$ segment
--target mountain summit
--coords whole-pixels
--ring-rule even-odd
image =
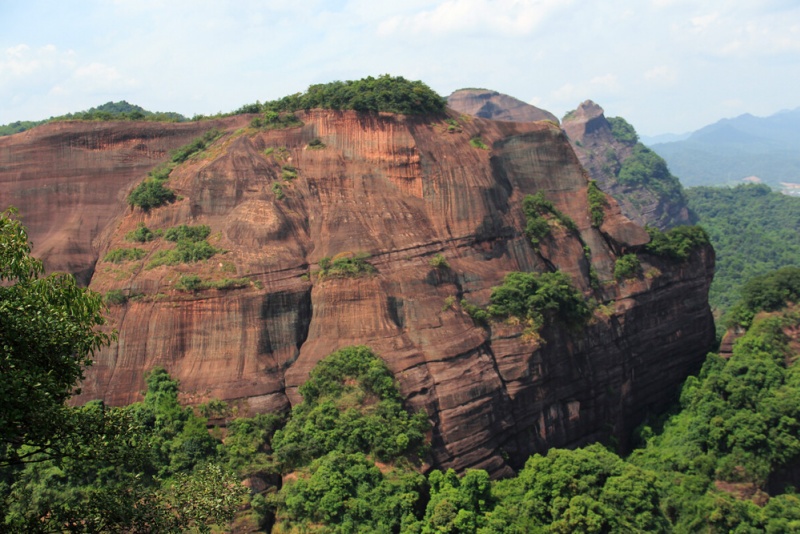
[[[431,461],[442,468],[484,468],[494,475],[510,474],[534,452],[615,436],[622,444],[649,411],[665,408],[689,372],[697,370],[715,337],[707,296],[714,260],[711,247],[701,244],[672,253],[663,238],[651,248],[648,234],[621,214],[615,201],[591,189],[586,175],[560,127],[550,122],[502,122],[448,112],[421,115],[313,109],[305,111],[239,115],[216,121],[180,123],[62,121],[0,139],[0,180],[3,203],[17,206],[47,267],[71,271],[108,299],[110,320],[119,333],[117,342],[97,353],[82,385],[81,401],[97,398],[118,406],[140,399],[146,370],[160,365],[178,379],[189,403],[218,398],[238,407],[239,414],[285,410],[300,401],[299,389],[316,363],[336,349],[356,344],[369,346],[390,368],[409,407],[426,412],[432,424]],[[170,193],[142,201],[148,191]]]

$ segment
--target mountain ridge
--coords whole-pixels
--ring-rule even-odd
[[[0,140],[0,176],[4,203],[17,205],[48,268],[81,273],[91,288],[106,294],[119,290],[127,299],[109,310],[120,339],[113,346],[99,352],[82,385],[81,401],[99,397],[114,405],[139,399],[145,369],[161,364],[179,379],[191,404],[216,397],[239,406],[242,412],[282,411],[299,401],[297,389],[317,360],[339,347],[366,343],[387,362],[412,408],[426,410],[433,424],[432,452],[435,465],[455,468],[482,467],[495,476],[509,473],[531,454],[551,446],[574,446],[611,435],[622,441],[647,412],[666,405],[687,373],[696,370],[713,340],[713,322],[705,299],[713,265],[713,250],[704,246],[682,262],[650,255],[642,248],[650,237],[620,214],[616,202],[608,198],[600,228],[593,226],[587,198],[588,181],[562,131],[551,122],[511,123],[449,114],[441,117],[312,110],[293,114],[298,124],[278,129],[253,128],[251,114],[204,123],[58,123]],[[567,274],[580,292],[601,304],[581,334],[558,322],[545,324],[538,337],[524,337],[525,325],[495,321],[484,327],[467,315],[468,306],[487,306],[492,289],[513,271],[549,272],[555,268]],[[148,210],[125,207],[126,193],[173,150],[213,126],[224,135],[170,171],[168,185],[178,194],[176,202]],[[126,237],[142,225],[165,232],[180,225],[207,225],[214,256],[202,261],[149,267],[150,263],[179,246],[162,237],[139,245]],[[523,197],[540,193],[576,226],[574,231],[547,214],[548,233],[534,249],[524,232]],[[362,257],[374,270],[363,275],[320,277],[323,261]],[[643,271],[626,280],[614,280],[616,258],[637,252]],[[109,256],[114,249],[142,249],[145,256],[116,263]],[[188,279],[216,284],[187,289]],[[431,265],[437,253],[443,256],[448,267]],[[105,206],[95,216],[88,206]]]

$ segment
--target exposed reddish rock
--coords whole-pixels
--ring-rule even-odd
[[[663,229],[669,227],[693,222],[684,200],[670,197],[655,189],[651,190],[639,185],[630,186],[619,182],[616,178],[616,174],[623,162],[632,155],[634,143],[619,142],[613,135],[610,124],[604,115],[604,110],[591,100],[587,100],[562,120],[562,125],[581,163],[603,191],[615,198],[620,205],[623,214],[640,225],[649,224]]]
[[[498,120],[521,122],[529,122],[547,120],[558,123],[557,117],[551,113],[515,98],[498,92],[484,89],[461,89],[451,94],[447,99],[448,106],[460,112],[477,117]]]
[[[167,158],[169,152],[214,127],[228,127],[243,120],[239,117],[222,121],[191,122],[179,124],[155,122],[58,122],[35,128],[12,136],[0,137],[0,207],[14,206],[18,208],[33,242],[33,254],[44,260],[49,270],[73,273],[83,284],[88,284],[92,274],[102,237],[111,220],[121,215],[124,210],[124,200],[130,188],[141,181],[149,169]]]
[[[618,182],[616,176],[620,166],[632,153],[633,143],[623,143],[614,138],[602,107],[588,99],[562,120],[562,125],[581,163],[602,190],[613,197],[620,205],[622,213],[639,225],[647,224],[661,228],[693,223],[685,201],[667,196],[656,190],[649,190],[641,186],[628,187]],[[448,106],[460,112],[475,116],[500,120],[523,122],[546,120],[558,122],[554,115],[509,96],[483,89],[464,89],[453,93],[448,99]]]
[[[432,458],[437,467],[484,468],[498,476],[522,465],[527,456],[553,446],[575,446],[614,434],[621,442],[648,411],[665,407],[686,375],[698,367],[715,337],[706,297],[713,270],[712,248],[696,251],[686,263],[669,262],[640,253],[644,276],[618,285],[612,275],[616,254],[639,248],[646,238],[610,203],[602,231],[591,226],[587,201],[587,178],[563,132],[555,124],[499,122],[482,119],[460,120],[461,132],[451,133],[443,118],[314,111],[297,114],[304,126],[283,130],[238,129],[250,119],[242,116],[220,126],[228,132],[205,153],[176,168],[168,181],[181,197],[178,202],[146,212],[124,206],[125,193],[162,157],[180,132],[186,140],[204,129],[201,125],[48,125],[24,137],[0,139],[3,195],[18,205],[36,243],[51,237],[77,245],[69,263],[61,257],[67,246],[46,248],[47,266],[87,268],[113,248],[134,246],[123,238],[141,222],[153,230],[180,224],[208,224],[213,232],[208,242],[226,252],[200,263],[145,268],[155,252],[175,245],[160,239],[141,245],[148,253],[142,261],[119,264],[98,261],[89,286],[102,293],[115,288],[143,297],[110,308],[111,323],[119,330],[119,342],[100,352],[84,383],[81,399],[100,398],[117,405],[140,399],[145,371],[159,364],[167,368],[193,403],[212,397],[239,404],[242,411],[283,410],[300,400],[297,389],[317,360],[350,343],[369,345],[388,363],[411,407],[426,410],[434,424]],[[524,335],[522,325],[497,323],[488,328],[476,326],[457,304],[462,298],[483,305],[508,271],[566,271],[585,294],[603,304],[582,329],[551,323],[536,340]],[[578,225],[577,234],[556,225],[537,254],[523,235],[522,197],[540,191]],[[100,127],[128,131],[151,148],[125,160],[117,142],[93,150],[60,141],[59,127],[78,140]],[[322,257],[368,252],[377,273],[356,278],[320,278],[314,273]],[[180,292],[174,285],[186,273],[206,279],[247,278],[252,284],[241,289]],[[429,265],[434,254],[442,254],[450,265],[446,270]],[[601,283],[592,290],[586,249]],[[68,196],[49,192],[74,183],[84,184]],[[297,177],[287,182],[281,178],[286,164],[296,168]],[[473,148],[468,141],[478,135],[491,150]],[[90,225],[84,221],[91,206],[100,206]],[[321,139],[324,149],[308,148],[312,139]],[[281,201],[272,188],[277,182],[284,189]],[[69,180],[57,173],[62,165]]]

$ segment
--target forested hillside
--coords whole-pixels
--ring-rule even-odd
[[[70,113],[38,121],[18,121],[0,126],[0,136],[12,135],[46,123],[71,120],[98,121],[121,120],[138,120],[159,121],[178,122],[187,121],[186,117],[174,112],[151,112],[139,106],[124,101],[109,102],[82,112]]]
[[[733,188],[705,187],[688,188],[686,192],[690,207],[699,218],[699,223],[708,233],[717,255],[715,277],[709,295],[710,304],[721,313],[727,310],[738,297],[738,292],[744,282],[753,277],[784,266],[800,265],[800,198],[790,197],[773,191],[765,185],[743,185]]]
[[[781,184],[800,184],[800,159],[797,154],[800,147],[800,108],[780,112],[767,117],[757,117],[747,114],[729,119],[724,119],[694,132],[685,140],[654,144],[650,147],[667,161],[670,168],[681,180],[684,186],[715,185],[735,185],[745,178],[755,176],[777,189],[785,187],[788,192],[797,189]]]
[[[531,457],[516,477],[493,482],[483,470],[424,472],[430,443],[428,414],[409,410],[381,356],[364,346],[341,349],[319,362],[299,390],[303,400],[289,414],[237,418],[237,407],[214,400],[190,409],[179,404],[179,383],[160,368],[149,370],[144,401],[114,409],[95,401],[77,409],[63,405],[93,350],[110,340],[102,331],[99,295],[77,287],[68,275],[42,276],[42,264],[31,257],[25,231],[11,213],[0,218],[0,279],[0,321],[3,337],[4,409],[0,483],[4,530],[23,532],[210,531],[210,527],[272,530],[276,532],[401,532],[406,533],[611,532],[630,531],[785,532],[800,529],[800,502],[791,489],[797,482],[797,461],[800,456],[800,366],[800,310],[793,304],[800,296],[800,268],[788,267],[748,284],[738,308],[741,327],[748,328],[727,358],[710,354],[699,376],[689,378],[682,389],[679,409],[666,418],[657,414],[637,432],[641,446],[625,459],[600,443],[575,450],[554,449]],[[682,251],[673,235],[656,233],[653,246],[678,254]],[[497,305],[506,302],[498,292]]]

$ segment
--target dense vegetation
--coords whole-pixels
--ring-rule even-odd
[[[634,128],[623,117],[608,117],[606,121],[610,124],[612,134],[617,141],[631,145],[635,144],[640,140]]]
[[[261,104],[253,104],[241,107],[236,113],[275,113],[314,109],[354,110],[368,112],[387,112],[403,114],[444,113],[446,101],[421,81],[409,81],[402,77],[395,77],[388,75],[383,75],[376,78],[372,77],[351,81],[337,81],[324,84],[311,85],[305,93],[299,93]]]
[[[130,206],[137,206],[146,211],[177,200],[176,193],[165,185],[173,169],[179,164],[184,162],[191,157],[204,151],[211,143],[223,134],[217,129],[211,129],[201,136],[172,152],[170,161],[160,165],[150,172],[143,182],[136,187],[130,194],[127,201]]]
[[[613,275],[616,280],[624,280],[634,278],[641,272],[641,264],[639,258],[634,254],[626,254],[616,259]]]
[[[701,226],[679,226],[666,231],[665,232],[653,227],[646,227],[651,240],[645,247],[646,251],[652,254],[682,261],[688,258],[691,252],[698,247],[708,245],[709,243],[709,236]]]
[[[418,473],[420,462],[427,456],[427,415],[407,411],[388,366],[366,347],[346,347],[321,360],[300,390],[304,400],[285,416],[267,415],[231,420],[224,435],[208,428],[208,417],[232,417],[233,409],[216,400],[190,410],[178,404],[178,385],[162,368],[149,371],[144,401],[124,408],[108,408],[97,402],[70,409],[63,404],[93,349],[109,339],[95,329],[102,324],[98,297],[62,277],[39,278],[41,264],[30,258],[26,239],[18,223],[6,216],[1,220],[0,275],[12,285],[0,287],[0,317],[4,341],[4,390],[3,423],[4,456],[0,465],[0,495],[4,529],[14,531],[180,531],[227,523],[243,498],[250,504],[238,521],[286,532],[519,533],[531,532],[609,532],[630,531],[785,532],[800,529],[800,499],[784,488],[795,481],[782,473],[800,457],[800,367],[795,366],[800,310],[782,305],[800,293],[800,268],[787,269],[757,280],[744,291],[744,305],[749,311],[772,310],[768,315],[755,315],[729,360],[710,354],[700,375],[688,378],[680,397],[680,411],[639,430],[641,445],[627,460],[598,444],[571,451],[555,449],[531,457],[516,477],[493,483],[484,471]],[[585,316],[584,303],[561,273],[514,273],[492,293],[490,310],[497,315],[528,317],[553,313],[575,320]],[[261,477],[268,490],[247,497],[237,478]],[[190,227],[175,229],[175,239],[200,238],[207,232]],[[697,235],[679,231],[680,239],[664,238],[679,251]],[[27,387],[31,380],[42,382],[42,389]],[[269,484],[282,478],[282,488]],[[20,316],[19,305],[31,313]]]
[[[786,532],[800,528],[800,498],[773,487],[771,498],[764,492],[771,477],[798,457],[800,445],[797,432],[800,409],[795,401],[800,393],[800,377],[785,332],[800,325],[800,312],[791,309],[758,319],[737,345],[729,361],[711,354],[699,377],[688,379],[681,396],[681,410],[663,423],[661,432],[646,426],[639,432],[644,445],[626,460],[597,444],[573,451],[552,449],[545,455],[534,455],[515,478],[492,483],[485,472],[472,470],[461,475],[433,470],[425,480],[397,466],[390,476],[380,474],[369,454],[337,454],[324,461],[316,461],[297,484],[281,491],[286,497],[272,500],[284,531],[294,528],[320,532],[359,532],[391,527],[400,532],[498,533],[503,532],[614,532],[629,531]],[[394,504],[398,495],[404,495],[404,506],[381,507],[381,524],[370,507],[381,505],[374,499],[375,492],[384,492]],[[336,495],[325,502],[322,497],[332,492]],[[397,484],[387,488],[387,479]]]
[[[687,189],[687,195],[690,207],[697,215],[700,223],[706,230],[717,254],[715,275],[709,298],[712,307],[722,311],[728,310],[736,299],[739,290],[746,280],[784,266],[800,265],[800,198],[791,197],[772,191],[765,185],[743,185],[733,188],[721,188],[701,187]]]
[[[631,187],[644,188],[653,192],[666,201],[676,203],[685,203],[685,194],[678,179],[670,173],[665,161],[654,152],[640,143],[636,143],[630,156],[623,161],[617,174],[617,180],[622,184]]]
[[[741,298],[732,308],[727,318],[728,326],[735,326],[748,327],[756,314],[762,311],[773,311],[782,307],[785,302],[800,303],[800,267],[794,266],[787,266],[760,276],[752,278],[745,283],[740,290]]]
[[[589,312],[582,294],[575,288],[568,274],[558,271],[543,273],[514,272],[507,274],[501,285],[492,288],[488,310],[489,316],[500,317],[515,317],[522,320],[530,320],[535,327],[540,327],[548,316],[556,317],[568,323],[578,323],[586,318]]]
[[[138,106],[130,104],[124,100],[117,102],[109,102],[82,112],[72,113],[39,121],[20,121],[0,126],[0,136],[10,135],[24,131],[37,126],[51,122],[73,120],[96,121],[110,121],[143,120],[165,122],[181,122],[187,120],[184,116],[173,112],[152,112]]]
[[[111,341],[109,335],[103,332],[102,297],[76,285],[72,276],[60,274],[43,277],[42,263],[31,257],[25,230],[9,211],[0,215],[0,312],[0,367],[4,379],[0,383],[0,512],[0,530],[14,532],[86,531],[91,532],[134,531],[181,532],[191,527],[205,531],[208,524],[229,522],[245,489],[214,460],[216,442],[207,432],[205,421],[177,403],[177,384],[158,369],[149,374],[145,402],[114,410],[94,401],[79,409],[65,405],[95,350]]]
[[[541,192],[534,195],[526,195],[523,200],[523,210],[526,220],[526,226],[524,231],[534,249],[538,251],[540,242],[551,233],[551,224],[559,224],[573,231],[577,228],[574,222],[554,206],[552,202],[548,201]]]

